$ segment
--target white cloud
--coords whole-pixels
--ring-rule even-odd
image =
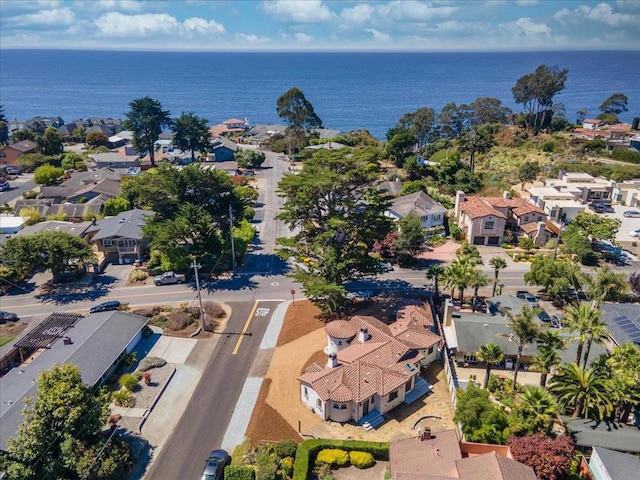
[[[375,29],[368,28],[364,31],[372,35],[374,41],[387,43],[392,41],[392,40],[391,36],[385,33],[379,31]]]
[[[313,37],[309,35],[304,33],[299,32],[294,34],[297,42],[302,43],[308,43],[313,41]]]
[[[525,17],[527,18],[520,18],[513,23],[527,36],[532,36],[549,35],[552,33],[552,29],[546,25],[541,23],[535,23],[531,18]]]
[[[174,33],[181,28],[180,22],[173,16],[166,14],[150,14],[126,15],[116,12],[109,12],[97,18],[94,22],[100,34],[110,37],[145,37],[159,34]]]
[[[267,37],[260,37],[254,34],[249,34],[237,33],[233,36],[238,40],[243,41],[250,44],[260,44],[269,42],[271,40]]]
[[[539,0],[517,0],[516,3],[519,6],[530,6],[535,5],[539,3]]]
[[[214,20],[206,21],[208,20],[199,17],[195,17],[187,19],[182,23],[187,32],[193,32],[203,34],[218,34],[225,33],[225,29],[223,25],[218,23]]]
[[[610,27],[635,26],[640,25],[640,16],[627,13],[620,13],[614,12],[612,6],[606,3],[600,3],[592,7],[587,5],[581,5],[572,10],[565,8],[561,9],[553,15],[553,19],[563,24],[572,23],[579,25],[588,20],[597,23],[601,23]],[[624,3],[625,6],[630,4]]]
[[[300,23],[322,23],[334,19],[334,15],[322,1],[318,0],[267,0],[262,2],[261,7],[266,13],[281,21]]]
[[[413,0],[397,0],[386,4],[377,6],[377,10],[384,16],[388,16],[393,20],[403,22],[416,22],[449,17],[458,11],[458,7],[445,5],[441,6],[435,6],[430,2],[426,3]]]
[[[362,24],[367,22],[371,19],[375,9],[370,4],[359,4],[351,8],[345,8],[340,12],[339,17],[340,22],[343,26],[356,25]]]
[[[145,2],[143,2],[132,0],[97,0],[99,1],[83,2],[92,8],[103,10],[120,10],[136,12],[143,11],[145,7]]]
[[[72,24],[75,19],[75,13],[66,7],[64,8],[49,10],[41,10],[36,13],[31,13],[19,15],[10,18],[11,25],[21,26],[36,25],[53,25],[66,26]]]

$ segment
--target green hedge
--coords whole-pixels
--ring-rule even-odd
[[[231,465],[226,467],[224,471],[224,475],[226,480],[255,480],[255,472],[254,468],[247,466],[241,466]]]
[[[371,453],[373,457],[377,460],[387,461],[389,453],[389,442],[377,442],[319,439],[304,440],[299,446],[296,453],[294,469],[293,480],[306,480],[312,471],[316,457],[319,451],[329,448],[339,448],[349,452],[353,450],[358,451]]]
[[[349,454],[347,451],[340,449],[323,449],[317,454],[316,463],[327,463],[333,466],[341,467],[346,466],[349,462]]]

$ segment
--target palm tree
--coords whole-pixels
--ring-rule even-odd
[[[439,292],[439,280],[443,277],[445,273],[445,269],[442,265],[438,264],[434,264],[429,266],[426,273],[426,278],[434,281],[434,286],[436,298],[438,299],[440,295]]]
[[[529,424],[534,426],[536,432],[548,433],[552,430],[553,424],[559,413],[558,405],[553,396],[545,388],[534,386],[527,386],[524,393],[520,399],[519,410],[526,419]]]
[[[446,268],[445,277],[446,284],[453,290],[458,289],[461,303],[464,301],[464,291],[470,284],[472,273],[476,268],[474,261],[471,257],[463,256],[458,256],[453,261],[450,266]]]
[[[616,347],[612,350],[611,355],[606,358],[605,363],[610,370],[613,377],[610,384],[612,388],[612,396],[614,401],[615,407],[616,418],[621,421],[627,421],[634,405],[640,404],[640,348],[633,343],[627,343]]]
[[[479,351],[476,353],[476,357],[481,361],[485,362],[486,366],[486,371],[484,383],[483,387],[486,389],[489,381],[492,365],[501,362],[504,358],[504,353],[501,347],[494,343],[488,343],[481,346]]]
[[[492,296],[496,296],[496,291],[499,279],[499,274],[500,270],[507,268],[507,263],[505,259],[501,257],[496,256],[491,258],[488,263],[494,268],[494,278]]]
[[[602,312],[598,309],[594,309],[589,303],[583,302],[577,307],[571,306],[567,307],[567,315],[565,321],[565,326],[564,330],[571,333],[569,340],[578,342],[575,363],[579,365],[581,360],[582,352],[583,348],[589,337],[589,331],[595,320],[600,318]]]
[[[591,368],[583,369],[575,363],[566,363],[559,368],[550,385],[549,389],[558,399],[561,404],[573,409],[573,418],[581,415],[585,418],[597,417],[595,419],[601,420],[613,410],[606,379],[601,377]]]
[[[604,345],[608,342],[612,340],[612,336],[607,329],[606,324],[599,318],[594,318],[588,332],[588,336],[584,353],[583,364],[583,368],[586,368],[591,347],[594,342],[600,345]],[[597,310],[600,317],[602,313],[601,310]]]
[[[474,267],[474,269],[470,271],[469,280],[469,286],[474,288],[474,298],[473,303],[475,304],[478,299],[478,291],[480,287],[483,287],[489,284],[490,280],[488,276],[478,269]]]
[[[532,363],[529,367],[530,371],[541,373],[540,380],[540,387],[545,388],[548,374],[552,373],[555,368],[561,363],[560,357],[556,350],[546,347],[539,347],[538,352],[532,359]]]
[[[629,292],[629,284],[624,274],[613,272],[609,266],[605,265],[604,267],[596,269],[596,274],[595,278],[586,274],[581,276],[583,282],[587,284],[586,291],[588,295],[592,300],[594,308],[604,301],[616,301]]]
[[[528,305],[524,305],[519,314],[513,315],[509,309],[503,309],[503,313],[510,319],[506,326],[513,332],[510,334],[498,334],[502,337],[505,337],[517,344],[517,354],[513,381],[514,393],[517,383],[517,378],[522,354],[523,350],[537,338],[539,333],[539,327],[537,323],[534,319],[537,314],[536,310],[532,309]]]

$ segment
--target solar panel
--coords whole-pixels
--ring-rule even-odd
[[[637,343],[640,343],[640,326],[626,315],[619,315],[610,319],[609,323],[613,333],[627,338],[619,338],[618,341],[625,341],[630,340]]]

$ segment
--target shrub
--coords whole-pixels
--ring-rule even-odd
[[[285,440],[278,443],[274,445],[273,450],[279,459],[283,459],[287,457],[294,457],[299,444],[292,440]]]
[[[131,312],[137,315],[142,316],[149,318],[150,318],[155,314],[153,310],[149,309],[138,309]]]
[[[281,462],[281,466],[283,474],[286,478],[291,478],[293,474],[294,461],[293,457],[289,456],[283,458]]]
[[[123,358],[123,363],[127,366],[132,366],[136,363],[137,359],[137,356],[135,352],[128,352]]]
[[[319,452],[316,459],[316,463],[326,463],[331,465],[340,467],[348,465],[349,461],[349,453],[343,450],[339,449],[324,449]]]
[[[123,407],[132,408],[135,404],[135,399],[133,396],[132,392],[126,389],[121,389],[112,393],[112,399],[115,405]]]
[[[134,269],[131,274],[131,281],[134,282],[143,281],[147,279],[148,278],[148,274],[145,270],[139,269]]]
[[[167,363],[164,359],[157,357],[150,356],[152,357],[146,357],[140,361],[138,368],[139,371],[146,371],[155,368],[159,368],[163,366]]]
[[[349,454],[349,458],[351,465],[355,466],[356,468],[363,469],[369,468],[375,465],[375,460],[370,452],[352,451]]]
[[[192,306],[191,307],[187,307],[183,310],[194,319],[199,319],[200,315],[200,308],[196,306]]]
[[[306,480],[314,461],[316,454],[321,450],[327,448],[341,448],[347,450],[357,450],[371,453],[376,460],[388,461],[389,444],[385,442],[371,442],[365,441],[343,440],[311,439],[303,442],[299,445],[296,453],[294,465],[294,480]]]
[[[242,466],[230,465],[225,468],[224,473],[226,480],[255,480],[255,471],[253,467],[247,466]]]
[[[216,319],[223,318],[226,314],[224,308],[218,303],[210,301],[205,301],[207,302],[203,302],[203,310],[206,315]]]
[[[168,316],[168,328],[175,331],[181,330],[187,327],[191,321],[190,316],[186,312],[182,311],[172,311]]]
[[[134,389],[138,382],[134,375],[128,373],[122,375],[119,380],[119,384],[123,387],[129,391],[131,391]]]

